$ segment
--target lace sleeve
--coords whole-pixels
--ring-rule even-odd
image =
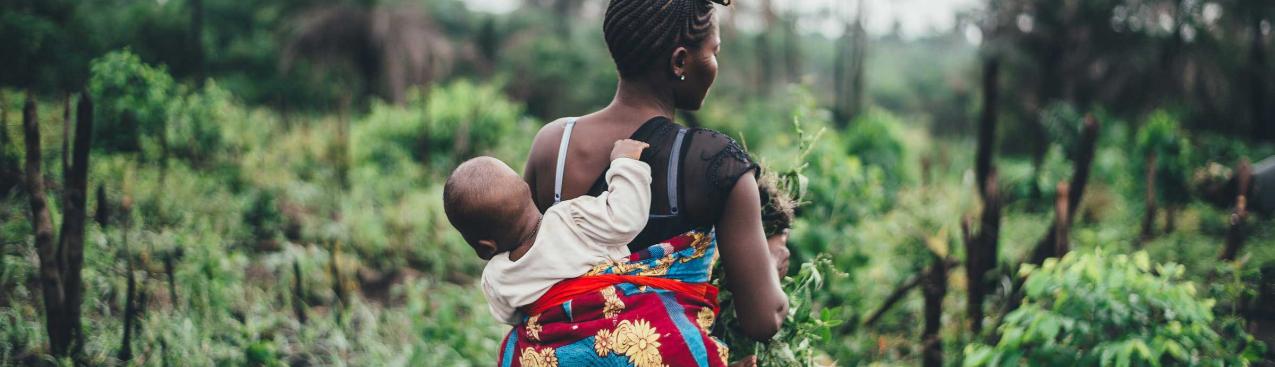
[[[740,178],[745,174],[760,175],[760,168],[739,143],[727,135],[707,129],[696,129],[686,156],[686,188],[688,192],[688,205],[700,207],[706,213],[710,213],[714,223],[719,217],[729,195]]]

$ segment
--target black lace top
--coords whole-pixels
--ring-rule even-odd
[[[740,177],[747,173],[760,174],[760,168],[733,138],[712,130],[696,128],[684,128],[663,117],[656,117],[643,124],[630,138],[651,144],[640,159],[652,167],[652,190],[651,217],[646,227],[629,246],[631,251],[639,251],[658,242],[695,229],[715,225],[720,218],[728,197]],[[675,179],[670,182],[670,157],[675,150],[680,152]],[[590,190],[588,195],[598,195],[607,189],[604,176],[599,178]],[[679,131],[684,130],[680,149],[675,149]],[[677,190],[675,195],[670,195],[670,190]]]

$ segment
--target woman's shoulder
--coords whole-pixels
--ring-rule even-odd
[[[531,170],[547,159],[554,157],[568,121],[574,118],[559,118],[541,127],[533,139],[530,151],[528,153],[527,164],[527,169]]]
[[[701,183],[692,185],[706,191],[704,197],[708,199],[711,207],[720,208],[724,205],[729,194],[742,176],[750,174],[756,177],[760,174],[760,167],[748,153],[745,147],[729,135],[714,130],[701,128],[693,128],[688,130],[691,138],[685,157],[686,167],[684,172],[700,176],[696,181]]]
[[[715,130],[703,128],[693,128],[688,131],[691,136],[691,144],[688,148],[689,152],[688,159],[695,158],[706,161],[709,165],[710,171],[719,170],[723,168],[731,168],[736,171],[736,176],[744,171],[758,168],[757,164],[747,151],[746,147],[727,134]]]

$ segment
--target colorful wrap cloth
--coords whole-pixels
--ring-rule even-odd
[[[708,284],[717,255],[715,237],[711,231],[695,230],[654,245],[617,262],[599,265],[580,278],[563,281],[556,285],[538,301],[524,308],[525,320],[511,330],[501,345],[498,366],[624,366],[645,367],[668,366],[726,366],[729,352],[724,344],[709,335],[716,317],[716,289]]]

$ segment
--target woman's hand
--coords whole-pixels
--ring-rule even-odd
[[[789,266],[790,252],[787,246],[787,242],[789,238],[789,229],[784,229],[781,233],[770,236],[767,240],[768,248],[777,270],[779,279],[782,279],[787,274]]]

